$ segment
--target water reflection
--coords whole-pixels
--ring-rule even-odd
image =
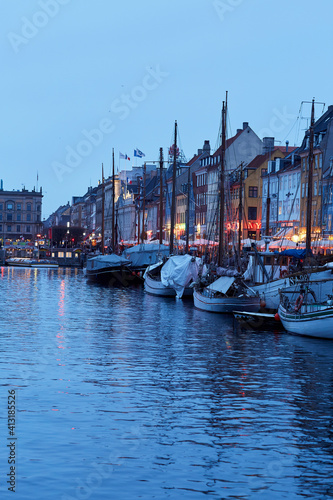
[[[5,311],[2,322],[0,372],[3,398],[8,384],[19,389],[18,418],[20,446],[20,483],[23,498],[36,498],[37,486],[41,498],[48,498],[51,488],[55,498],[88,498],[109,499],[111,495],[118,499],[185,498],[323,498],[332,494],[330,476],[332,465],[332,406],[333,400],[332,367],[333,343],[290,336],[284,333],[254,332],[241,330],[231,319],[194,310],[191,301],[164,300],[145,294],[140,288],[112,289],[88,285],[80,270],[38,270],[2,268],[0,286]],[[5,477],[6,463],[0,460],[0,477]],[[5,420],[0,418],[0,431],[6,437]]]

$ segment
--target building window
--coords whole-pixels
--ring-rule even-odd
[[[9,202],[7,204],[7,210],[13,210],[13,203]]]
[[[279,201],[279,205],[278,212],[279,215],[282,215],[282,201]]]
[[[21,203],[17,203],[16,208],[17,210],[21,210]]]
[[[306,183],[305,195],[308,196],[308,183]]]
[[[26,227],[26,232],[29,233],[31,232],[31,227],[32,226],[28,225]]]
[[[21,213],[18,213],[16,217],[17,219],[17,221],[21,221]]]
[[[27,222],[28,221],[31,221],[31,215],[29,212],[26,217]]]
[[[304,157],[302,160],[302,168],[304,172],[305,170],[306,160]]]
[[[249,197],[252,198],[257,198],[258,196],[258,187],[256,186],[249,186]]]
[[[322,168],[322,155],[321,154],[317,155],[319,156],[319,168]]]
[[[306,184],[302,183],[302,198],[304,198],[305,192],[305,185]]]
[[[16,226],[16,231],[19,232],[21,232],[21,226],[19,225]]]
[[[2,224],[0,224],[0,230],[2,233]]]
[[[28,203],[27,206],[27,211],[31,211],[31,203]]]
[[[12,228],[12,226],[11,225],[7,225],[7,232],[11,232]]]
[[[2,221],[2,214],[0,214],[0,221]]]
[[[301,214],[301,226],[304,226],[304,211],[302,211]]]
[[[13,219],[13,214],[11,213],[7,213],[7,221],[12,221]]]
[[[58,258],[64,258],[64,252],[58,252]]]
[[[0,209],[2,212],[3,208],[3,203],[0,203]]]
[[[315,181],[314,184],[314,196],[317,196],[317,181]]]
[[[256,220],[257,218],[257,207],[248,207],[248,220]]]
[[[316,226],[316,219],[317,213],[315,209],[313,212],[313,226]]]
[[[72,252],[66,252],[66,258],[72,258]]]

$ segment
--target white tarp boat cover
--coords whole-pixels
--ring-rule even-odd
[[[123,265],[129,265],[130,261],[122,256],[119,256],[115,254],[108,254],[104,255],[99,255],[95,257],[87,259],[87,271],[96,270],[106,268],[119,268]]]
[[[219,292],[225,294],[226,294],[229,289],[232,285],[234,283],[235,279],[234,277],[223,276],[217,279],[217,280],[207,287],[208,290],[213,291]]]
[[[161,273],[161,281],[164,286],[172,287],[176,292],[177,297],[181,298],[185,289],[192,281],[196,281],[198,277],[198,273],[201,262],[200,258],[189,255],[177,255],[169,258],[162,268]]]
[[[123,252],[123,256],[131,261],[133,267],[145,267],[149,265],[157,263],[164,256],[169,256],[169,246],[156,244],[140,244],[132,247],[128,249]]]

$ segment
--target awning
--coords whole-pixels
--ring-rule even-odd
[[[294,231],[293,227],[287,227],[279,230],[274,236],[274,237],[278,237],[283,239],[287,237],[291,237],[294,233]]]
[[[232,277],[224,276],[219,278],[218,279],[206,288],[209,289],[207,290],[220,292],[224,294],[227,292],[234,282],[236,278]]]

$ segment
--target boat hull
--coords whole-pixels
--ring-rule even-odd
[[[333,339],[333,307],[326,307],[315,310],[315,304],[309,312],[293,313],[288,311],[280,304],[278,312],[282,323],[285,329],[289,332],[304,336],[328,339]]]
[[[107,268],[103,269],[99,269],[94,271],[85,269],[85,275],[88,281],[94,282],[102,284],[106,284],[110,286],[119,285],[126,287],[130,285],[135,283],[142,282],[142,278],[141,278],[135,273],[126,269],[114,269]]]
[[[294,277],[293,276],[258,285],[250,285],[250,287],[254,292],[258,293],[261,298],[265,300],[266,308],[277,311],[280,301],[279,290],[283,289],[288,290],[296,290],[300,283],[307,283],[307,274]],[[310,282],[308,282],[315,294],[318,300],[325,300],[329,294],[332,294],[333,280],[333,276],[330,270],[323,271],[310,273]]]
[[[258,330],[283,331],[284,328],[280,320],[276,320],[275,314],[267,313],[250,312],[238,311],[233,311],[233,314],[236,320],[239,322],[242,327],[251,329],[252,330]]]
[[[260,297],[210,297],[203,294],[197,290],[194,290],[193,294],[194,306],[198,309],[203,310],[208,312],[232,314],[234,310],[241,311],[254,312],[258,312],[260,308]]]
[[[148,273],[145,277],[144,286],[145,291],[150,294],[157,296],[168,297],[176,297],[176,290],[171,287],[163,285],[160,279],[152,279]],[[193,296],[193,288],[186,287],[184,291],[183,296]]]
[[[14,267],[22,267],[43,268],[48,268],[54,269],[59,267],[58,263],[40,259],[42,260],[27,258],[11,258],[6,261],[7,266]]]

